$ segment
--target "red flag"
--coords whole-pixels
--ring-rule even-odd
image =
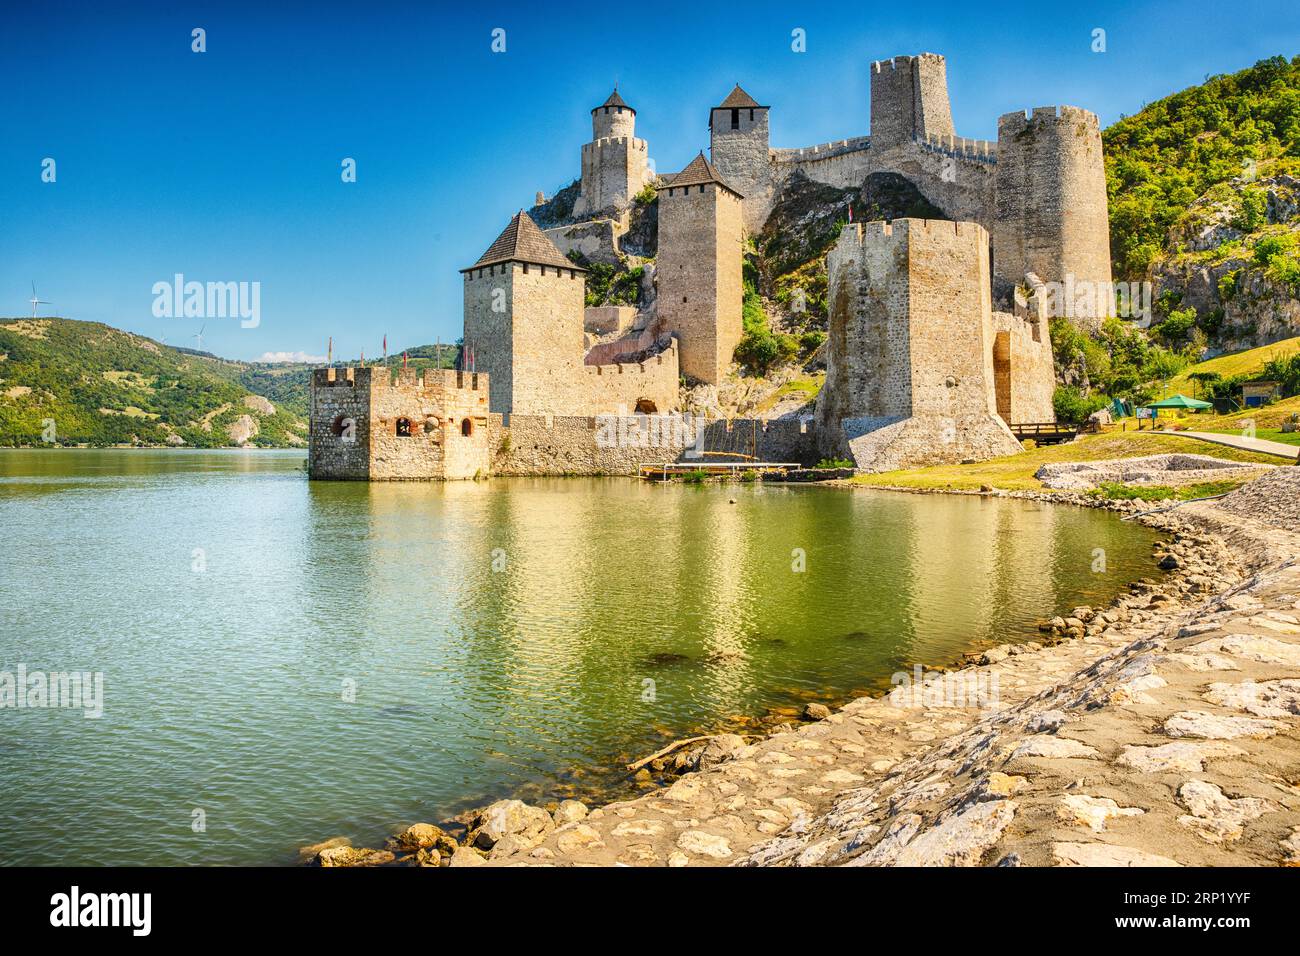
[[[386,364],[387,348],[387,340],[386,333],[383,337],[383,356]]]
[[[848,220],[851,224],[853,220],[852,207],[851,202],[848,207]]]
[[[407,369],[407,354],[404,350],[403,355],[403,369]]]
[[[327,356],[327,365],[332,365],[332,336],[328,339]]]

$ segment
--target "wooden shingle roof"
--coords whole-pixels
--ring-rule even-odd
[[[714,167],[701,151],[693,161],[682,171],[668,180],[664,185],[670,187],[682,187],[712,183],[720,186],[738,197],[743,198],[738,192],[727,184],[719,175]]]
[[[594,112],[605,107],[620,107],[629,111],[635,114],[636,110],[624,101],[618,92],[617,88],[615,88],[605,102],[591,111]]]
[[[768,108],[762,106],[737,84],[736,84],[731,92],[716,108]]]
[[[552,266],[587,271],[564,256],[553,242],[524,211],[520,210],[505,229],[472,266],[459,271],[468,272],[474,269],[507,262],[517,262]]]

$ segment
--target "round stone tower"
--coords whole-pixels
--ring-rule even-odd
[[[648,166],[648,148],[646,142],[635,137],[635,110],[614,90],[604,103],[592,110],[593,141],[582,146],[580,193],[572,210],[576,218],[616,213],[628,207],[634,197],[651,179]]]
[[[615,88],[604,103],[592,110],[593,140],[617,137],[633,137],[635,133],[635,110],[626,103]]]
[[[1019,285],[1030,272],[1048,284],[1047,299],[1049,315],[1069,318],[1082,327],[1095,329],[1114,309],[1109,248],[1108,209],[1099,120],[1095,114],[1074,106],[1033,108],[1032,113],[1016,112],[1000,116],[992,240],[995,269],[1000,279]]]

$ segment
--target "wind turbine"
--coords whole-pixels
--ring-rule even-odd
[[[53,304],[44,300],[39,300],[36,291],[34,281],[32,283],[33,296],[30,302],[32,306],[32,318],[37,317],[37,308],[39,304]]]
[[[190,337],[194,338],[197,342],[197,351],[202,351],[202,338],[203,332],[207,325],[203,324],[198,332]]]

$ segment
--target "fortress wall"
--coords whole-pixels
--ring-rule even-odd
[[[605,138],[632,138],[635,132],[635,114],[630,108],[614,106],[602,106],[592,110],[593,140],[599,140]]]
[[[1009,425],[1055,421],[1053,401],[1055,386],[1054,360],[1045,321],[1041,331],[1032,323],[1011,313],[995,312],[993,318],[995,340],[993,349],[996,405],[998,413]]]
[[[999,273],[1012,282],[1021,282],[1027,273],[1034,272],[1046,282],[1063,282],[1071,275],[1075,284],[1088,282],[1094,290],[1111,281],[1107,200],[1099,123],[1095,114],[1072,106],[1035,108],[1028,117],[1021,111],[1000,116],[993,239]],[[1113,311],[1113,303],[1103,294],[1101,308],[1075,318],[1081,326],[1099,328],[1102,317]]]
[[[873,169],[874,156],[865,137],[855,141],[863,144],[853,148],[830,149],[819,153],[822,147],[806,149],[776,151],[774,167],[774,174],[785,180],[799,170],[811,180],[839,188],[859,188]]]
[[[613,265],[620,264],[620,251],[619,238],[626,230],[626,224],[620,219],[605,218],[545,229],[545,233],[566,257],[571,252],[577,252],[589,261]]]
[[[990,230],[994,219],[996,164],[926,146],[916,141],[909,141],[888,149],[874,150],[871,171],[894,172],[904,176],[933,204],[954,220],[975,222]]]
[[[635,411],[639,402],[649,402],[657,412],[672,411],[678,407],[680,374],[678,342],[674,339],[667,349],[641,362],[583,365],[576,387],[584,397],[585,409],[598,414]]]
[[[679,430],[677,416],[554,416],[510,415],[506,421],[494,413],[489,422],[494,475],[633,475],[643,465],[711,460],[690,454],[697,436],[692,429]],[[768,461],[816,463],[817,433],[814,423],[785,419],[767,422],[737,419],[731,422],[713,421],[704,426],[703,449],[729,448],[741,444],[740,431],[748,431],[745,442],[756,438],[759,459]]]

